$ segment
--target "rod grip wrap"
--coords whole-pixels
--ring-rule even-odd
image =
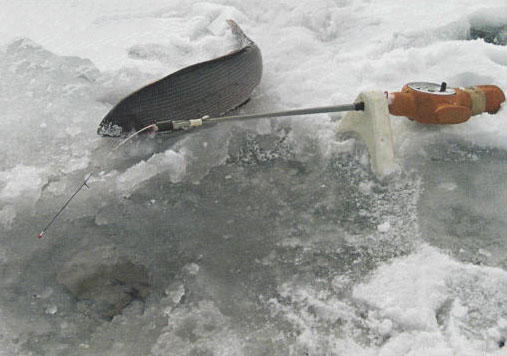
[[[471,101],[471,108],[472,116],[475,115],[482,113],[486,110],[486,95],[484,91],[480,90],[475,87],[468,87],[470,88],[465,88],[464,91],[470,95]]]

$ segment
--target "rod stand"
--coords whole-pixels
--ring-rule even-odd
[[[395,166],[392,135],[387,99],[383,93],[378,91],[361,92],[354,103],[364,102],[364,111],[354,111],[348,112],[340,122],[337,128],[337,132],[355,132],[366,143],[370,156],[371,169],[377,176],[382,177],[390,174],[395,170]]]

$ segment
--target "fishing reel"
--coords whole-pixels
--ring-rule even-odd
[[[392,115],[399,116],[405,116],[412,120],[427,124],[458,124],[466,121],[472,116],[486,112],[493,114],[499,110],[501,103],[505,101],[505,96],[502,90],[498,87],[494,85],[483,85],[465,88],[448,88],[445,82],[440,84],[423,82],[412,82],[403,86],[402,91],[388,94],[389,111]]]

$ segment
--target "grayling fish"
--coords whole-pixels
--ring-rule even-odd
[[[184,68],[138,90],[124,98],[117,104],[111,110],[103,119],[98,128],[98,134],[104,136],[120,136],[143,128],[161,121],[197,119],[207,115],[211,117],[221,116],[246,102],[254,89],[260,82],[262,74],[262,58],[260,50],[254,42],[246,36],[238,25],[233,20],[228,20],[231,30],[240,44],[241,48],[221,57]]]

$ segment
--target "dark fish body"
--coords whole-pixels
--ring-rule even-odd
[[[260,50],[255,43],[246,36],[234,21],[230,20],[228,22],[242,48],[215,59],[199,63],[182,69],[140,89],[124,98],[103,118],[98,130],[98,135],[109,136],[120,136],[161,121],[197,119],[207,115],[214,117],[222,115],[246,102],[254,89],[259,84],[262,74],[262,59]]]

